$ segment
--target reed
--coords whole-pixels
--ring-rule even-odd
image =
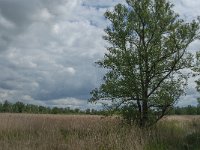
[[[84,115],[51,115],[17,114],[0,114],[0,150],[72,150],[140,150],[173,149],[194,149],[199,146],[200,121],[197,116],[189,120],[173,119],[164,119],[155,126],[149,129],[140,129],[135,126],[131,126],[124,124],[118,117],[108,117]]]

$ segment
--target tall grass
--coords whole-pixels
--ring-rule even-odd
[[[192,150],[199,147],[200,120],[181,121],[179,120],[164,120],[150,129],[141,130],[135,126],[129,126],[121,123],[121,120],[113,117],[89,116],[56,115],[44,115],[22,114],[0,114],[0,150],[71,150],[144,150],[153,150],[172,149],[177,150],[181,149]]]
[[[150,138],[146,139],[148,140],[148,144],[146,144],[145,149],[148,150],[199,150],[200,148],[200,118],[196,116],[197,117],[191,116],[171,116],[173,117],[167,119],[160,122],[155,126],[150,129],[151,133],[151,134]]]

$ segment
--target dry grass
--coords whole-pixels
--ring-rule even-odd
[[[93,150],[106,150],[129,149],[131,146],[131,149],[142,149],[142,142],[144,142],[137,138],[141,138],[140,133],[136,130],[132,128],[122,127],[117,119],[113,118],[106,118],[99,116],[89,116],[55,115],[44,115],[22,114],[0,114],[0,149],[3,150],[62,150],[66,149],[75,150],[80,150],[84,149]],[[140,143],[137,142],[140,141]]]
[[[174,115],[172,116],[167,116],[162,119],[165,119],[170,121],[174,120],[183,122],[187,121],[186,122],[190,121],[189,122],[196,120],[200,120],[200,116],[196,115]]]
[[[166,149],[168,148],[173,149],[173,147],[169,147],[169,145],[177,144],[177,142],[185,142],[185,145],[179,147],[180,149],[187,146],[189,150],[190,145],[184,141],[187,134],[197,133],[197,128],[200,132],[199,122],[197,116],[190,120],[187,126],[182,123],[189,119],[187,116],[183,117],[174,117],[176,116],[169,117],[160,122],[159,125],[149,130],[143,131],[136,127],[131,127],[126,125],[122,125],[119,119],[115,118],[96,116],[85,116],[61,115],[44,115],[22,114],[0,114],[0,150],[143,150],[141,149],[149,150]],[[178,141],[172,139],[178,137]]]

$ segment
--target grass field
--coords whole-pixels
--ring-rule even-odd
[[[122,124],[121,120],[113,117],[92,116],[86,115],[81,116],[63,115],[44,115],[22,114],[0,114],[0,150],[169,150],[200,150],[200,116],[172,116],[165,118],[156,125],[150,129],[142,130],[134,126],[130,126]]]

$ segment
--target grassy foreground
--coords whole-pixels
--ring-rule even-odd
[[[53,115],[44,115],[22,114],[0,114],[0,150],[200,150],[200,117],[186,116],[175,116],[169,117],[161,121],[155,126],[147,130],[142,130],[133,126],[124,125],[119,119],[111,117],[91,116]]]

